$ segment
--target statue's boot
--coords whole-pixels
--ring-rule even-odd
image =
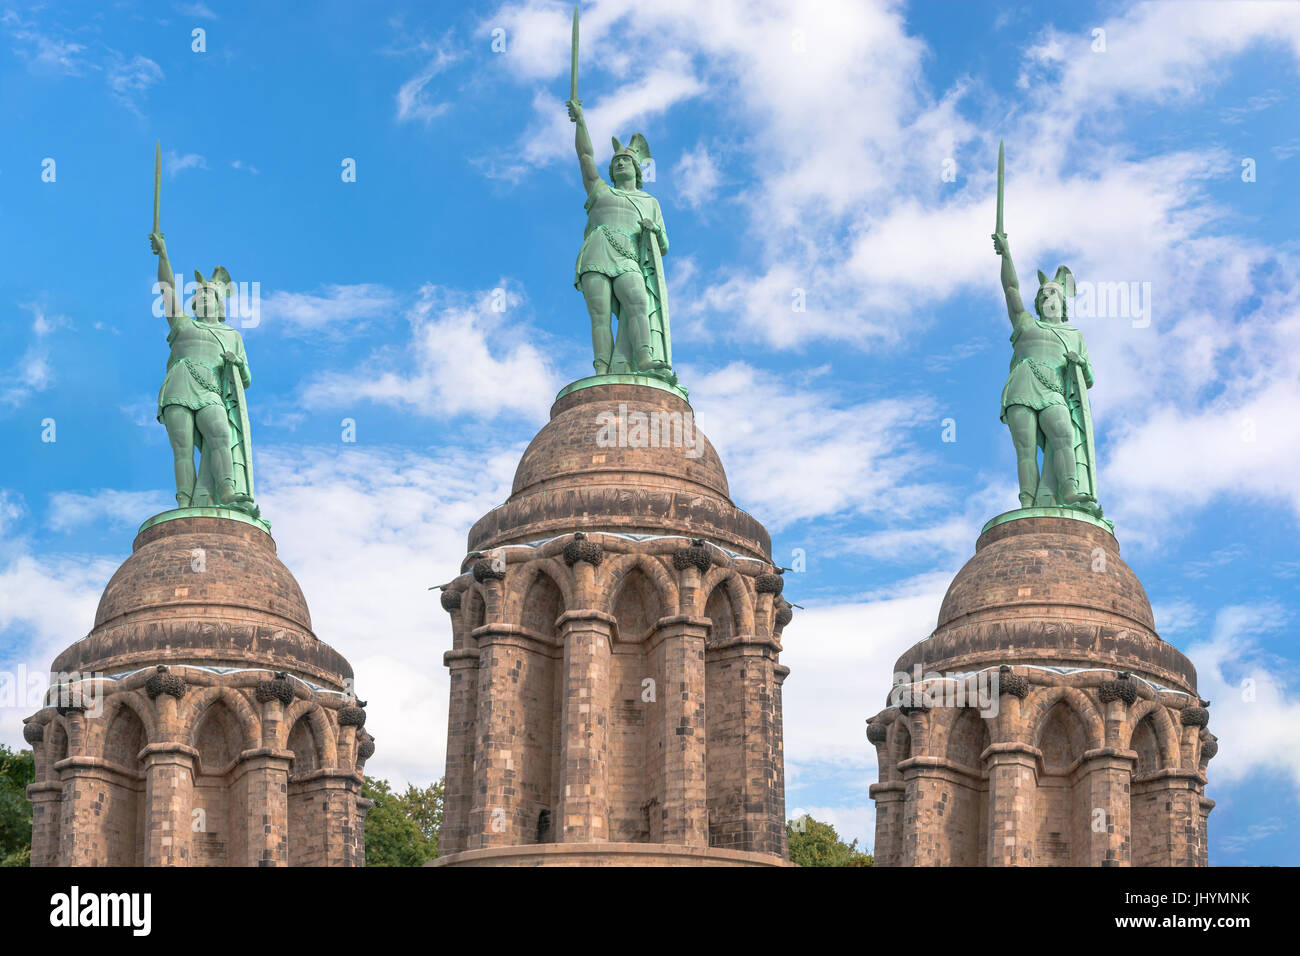
[[[192,493],[186,493],[178,491],[175,496],[178,508],[187,508],[191,506],[192,498]]]
[[[1077,485],[1077,480],[1072,479],[1067,481],[1067,485],[1068,489],[1063,498],[1063,502],[1068,506],[1081,506],[1085,507],[1090,504],[1095,505],[1096,501],[1095,497],[1084,492],[1079,492]]]
[[[1018,497],[1022,508],[1029,508],[1034,507],[1035,503],[1034,495],[1029,493],[1021,492]]]

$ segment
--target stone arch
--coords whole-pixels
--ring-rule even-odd
[[[724,586],[733,611],[735,633],[741,634],[752,633],[755,629],[755,609],[749,590],[745,585],[742,575],[733,567],[721,566],[713,568],[703,577],[697,598],[705,602],[704,606],[694,609],[696,614],[703,613],[707,616],[707,604],[719,586]]]
[[[1158,768],[1175,768],[1179,766],[1179,736],[1167,709],[1158,700],[1143,700],[1133,706],[1128,716],[1126,731],[1126,737],[1123,742],[1126,749],[1137,749],[1134,745],[1134,737],[1142,721],[1149,721],[1151,730],[1154,734],[1159,750]]]
[[[143,770],[139,755],[149,741],[149,730],[140,712],[137,702],[129,700],[133,695],[129,693],[114,695],[106,706],[103,716],[98,720],[93,742],[93,752],[100,756],[111,765],[132,774],[142,774]]]
[[[738,619],[738,613],[728,587],[723,583],[715,587],[709,592],[703,608],[703,616],[712,621],[708,636],[709,641],[726,641],[744,632],[742,624]]]
[[[533,559],[519,567],[510,583],[505,599],[504,619],[509,622],[520,622],[525,615],[530,593],[542,578],[548,579],[560,596],[560,611],[574,608],[572,572],[555,558]]]
[[[46,749],[47,767],[51,779],[58,779],[54,768],[55,764],[70,756],[70,742],[71,738],[63,718],[55,716],[45,726],[43,742]]]
[[[1031,695],[1029,708],[1023,724],[1028,731],[1028,742],[1037,747],[1042,739],[1045,724],[1054,713],[1058,703],[1063,704],[1078,721],[1083,734],[1082,751],[1101,748],[1104,740],[1104,726],[1100,716],[1087,696],[1076,688],[1064,686],[1036,689]]]
[[[101,717],[87,722],[87,745],[89,752],[94,753],[103,751],[110,726],[123,709],[131,711],[140,722],[144,731],[146,742],[151,742],[157,740],[157,726],[155,710],[138,691],[119,691],[107,697]]]
[[[614,556],[607,555],[602,566],[605,570],[598,576],[605,581],[600,597],[606,612],[615,615],[618,601],[625,588],[627,576],[635,569],[640,571],[652,584],[656,593],[661,616],[675,613],[679,605],[679,594],[677,585],[659,560],[640,552]]]
[[[889,752],[892,772],[896,774],[898,764],[914,756],[913,736],[910,718],[906,715],[900,713],[898,719],[893,722],[889,743]]]
[[[239,727],[241,739],[239,750],[257,749],[261,743],[261,721],[244,696],[231,688],[223,686],[212,686],[188,693],[182,702],[182,712],[179,716],[188,744],[197,747],[197,734],[212,707],[218,702],[228,708]]]
[[[662,581],[646,571],[647,566],[653,567],[655,563],[637,555],[638,560],[629,562],[611,582],[607,610],[617,620],[616,642],[640,643],[661,618],[667,615],[675,604],[666,602]],[[660,578],[666,577],[660,567]]]
[[[476,582],[468,586],[462,594],[462,611],[467,632],[472,634],[473,630],[487,623],[487,601],[482,586]]]
[[[513,583],[506,604],[505,620],[520,625],[530,632],[550,639],[559,644],[558,618],[568,609],[572,608],[571,589],[565,575],[559,575],[558,581],[553,562],[539,561],[526,564]]]
[[[333,728],[320,704],[312,700],[298,699],[286,709],[280,729],[280,739],[276,742],[279,749],[295,750],[295,764],[290,771],[291,775],[308,772],[298,764],[312,764],[308,769],[319,769],[333,767],[336,763],[335,757],[337,744]],[[311,746],[311,760],[303,761],[296,758],[304,741],[302,737],[295,739],[295,732],[304,731],[308,736],[305,742]]]
[[[979,775],[983,775],[982,753],[990,746],[991,737],[987,722],[979,714],[977,709],[969,707],[943,709],[952,712],[952,717],[940,717],[936,722],[944,727],[941,742],[946,759]],[[941,741],[935,740],[937,746]]]

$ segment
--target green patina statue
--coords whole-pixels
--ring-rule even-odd
[[[659,201],[642,189],[642,165],[651,158],[647,141],[637,132],[625,147],[613,137],[614,154],[609,167],[609,183],[600,177],[594,159],[594,150],[577,94],[578,12],[574,9],[570,97],[566,104],[570,118],[576,125],[576,148],[587,197],[585,207],[589,217],[575,267],[575,286],[583,293],[591,322],[594,366],[597,375],[626,373],[649,375],[677,384],[672,364],[668,301],[662,263],[669,246]],[[618,320],[617,338],[612,331],[611,312]]]
[[[161,151],[158,145],[155,160],[154,228],[149,237],[153,253],[158,257],[158,282],[170,330],[167,339],[170,348],[166,376],[159,392],[157,418],[166,428],[174,458],[177,507],[223,507],[236,509],[257,519],[260,513],[253,500],[254,495],[250,430],[244,391],[252,382],[241,333],[225,324],[225,299],[231,295],[232,281],[224,267],[217,266],[208,280],[195,270],[197,288],[191,304],[194,316],[187,315],[181,303],[160,224]],[[194,457],[196,449],[201,453],[197,472]]]
[[[1103,518],[1097,499],[1097,480],[1094,435],[1087,390],[1093,386],[1094,374],[1082,332],[1067,323],[1067,302],[1075,293],[1075,281],[1069,269],[1061,265],[1052,279],[1039,269],[1039,288],[1033,304],[1037,317],[1025,311],[1003,224],[1005,169],[1004,149],[999,145],[996,228],[993,236],[994,250],[1001,258],[1001,278],[1013,331],[1010,338],[1013,348],[1010,373],[1001,396],[1001,420],[1009,426],[1017,456],[1020,506],[1024,507],[1065,506]],[[1041,474],[1038,463],[1038,448],[1044,449]]]

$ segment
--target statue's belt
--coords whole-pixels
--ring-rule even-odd
[[[1064,395],[1065,393],[1060,370],[1039,360],[1027,356],[1018,362],[1015,367],[1025,364],[1028,364],[1036,379],[1045,387],[1060,394]]]
[[[185,356],[181,361],[185,366],[193,380],[203,389],[220,394],[220,388],[217,383],[220,373],[218,368]]]
[[[600,224],[596,229],[604,233],[614,251],[623,257],[639,261],[639,253],[637,249],[637,237],[627,231],[605,224]]]

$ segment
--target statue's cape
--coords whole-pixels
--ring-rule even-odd
[[[227,363],[223,370],[222,397],[231,433],[231,449],[236,491],[254,498],[254,487],[251,445],[251,432],[243,383],[239,370]],[[201,455],[194,498],[196,502],[204,494],[214,503],[219,502],[220,494],[211,472],[211,457],[204,452],[204,438],[195,428],[195,444]],[[241,335],[227,326],[209,326],[205,329],[217,337],[224,349],[235,352],[241,359],[246,359]],[[223,331],[231,334],[226,336],[220,335]],[[233,337],[233,344],[226,340]]]
[[[1078,489],[1098,499],[1098,488],[1094,432],[1087,387],[1082,366],[1070,364],[1065,375],[1065,397],[1070,413],[1075,435],[1076,480]],[[1044,327],[1056,333],[1067,351],[1074,350],[1086,361],[1087,353],[1082,335],[1077,328],[1063,323],[1056,324],[1046,323]],[[1064,335],[1058,335],[1060,331],[1076,332],[1078,343],[1073,348]]]

